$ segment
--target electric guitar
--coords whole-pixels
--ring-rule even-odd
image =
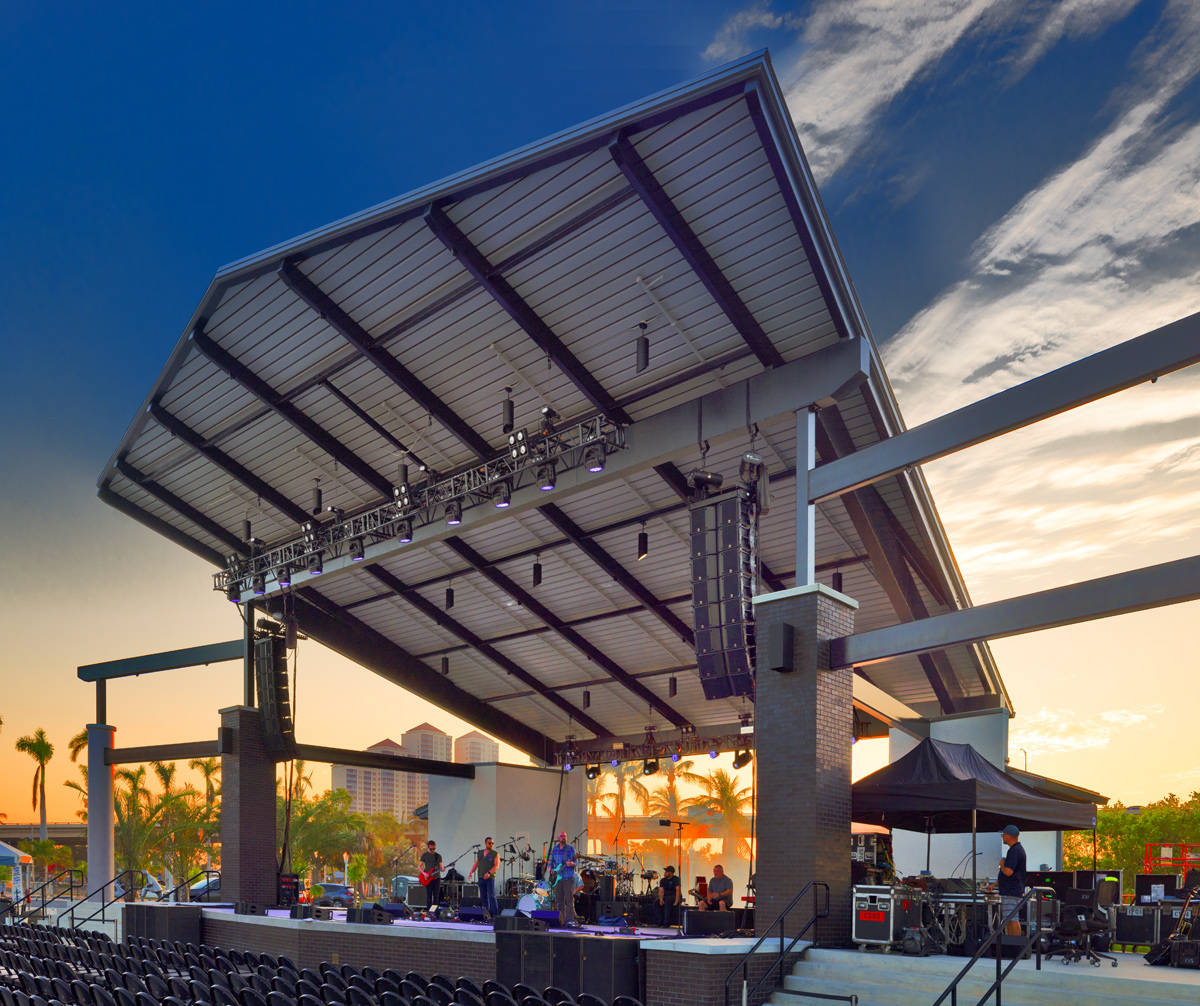
[[[418,877],[420,884],[427,887],[433,879],[440,876],[445,867],[440,867],[433,870],[427,871],[423,869],[419,869]]]

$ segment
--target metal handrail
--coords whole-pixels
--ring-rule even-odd
[[[138,889],[131,885],[122,885],[125,889],[122,894],[107,901],[103,901],[103,892],[110,887],[120,882],[123,877],[134,875],[149,876],[146,870],[139,869],[128,869],[120,872],[104,884],[85,895],[82,901],[88,901],[94,894],[101,894],[102,903],[98,909],[80,921],[75,919],[75,908],[70,910],[72,928],[77,928],[100,915],[102,921],[106,921],[104,914],[107,908],[119,901],[125,900],[127,894]]]
[[[0,919],[6,914],[11,912],[15,917],[18,908],[22,902],[28,903],[36,893],[41,892],[41,910],[44,917],[46,910],[46,900],[45,889],[50,885],[59,880],[64,876],[69,876],[70,880],[65,893],[69,896],[73,895],[75,888],[75,875],[81,877],[80,888],[84,887],[83,879],[83,871],[75,868],[69,868],[58,873],[24,895],[20,902],[14,900],[10,905],[0,908]]]
[[[740,968],[742,972],[743,990],[743,1003],[749,1001],[778,968],[782,979],[785,956],[818,920],[830,916],[830,891],[828,883],[812,880],[796,895],[753,946],[734,967],[724,982],[724,1006],[729,1006],[729,986]],[[779,930],[779,953],[777,959],[752,989],[747,992],[748,974],[748,963],[759,948],[769,938],[777,926]],[[811,888],[813,895],[814,914],[784,948],[784,920]],[[817,897],[819,889],[824,889],[825,903],[823,911],[819,909]]]
[[[1036,907],[1035,921],[1031,921],[1029,935],[1021,949],[1006,968],[1001,968],[1003,955],[1000,951],[996,955],[996,979],[977,1002],[976,1006],[983,1006],[995,991],[997,1006],[1002,1006],[1001,986],[1003,981],[1014,968],[1031,946],[1036,946],[1036,968],[1041,971],[1041,923],[1042,915],[1041,902],[1042,896],[1040,888],[1033,888],[1024,895],[1003,919],[999,921],[991,935],[977,950],[970,960],[932,1005],[939,1006],[950,996],[951,1006],[957,1006],[957,986],[989,948],[1002,938],[1006,924],[1017,917],[1022,907],[1029,904],[1032,898]]]
[[[173,888],[160,894],[158,900],[163,903],[183,888],[188,887],[195,880],[201,877],[206,877],[215,876],[219,881],[221,876],[220,870],[210,869],[204,869],[188,878]]]

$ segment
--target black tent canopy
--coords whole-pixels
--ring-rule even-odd
[[[859,780],[853,787],[853,821],[920,832],[969,833],[974,830],[997,831],[1012,823],[1022,830],[1093,830],[1096,823],[1096,805],[1049,798],[1004,774],[968,744],[956,744],[928,738],[897,761]]]

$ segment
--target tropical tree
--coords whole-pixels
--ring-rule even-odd
[[[365,897],[365,891],[363,887],[368,871],[367,858],[364,853],[358,853],[350,857],[346,872],[346,880],[348,884],[359,888],[359,894]]]
[[[68,743],[68,750],[71,762],[76,762],[80,754],[87,749],[89,742],[87,730],[85,729],[72,737]]]
[[[640,763],[632,762],[622,762],[615,766],[608,766],[603,769],[603,774],[612,779],[615,789],[612,793],[605,794],[602,798],[602,806],[606,803],[611,819],[617,825],[608,841],[615,844],[619,839],[620,826],[625,822],[627,801],[631,796],[643,811],[649,799],[649,791],[643,780]]]
[[[82,780],[65,780],[63,785],[76,791],[79,795],[82,805],[75,813],[80,820],[86,823],[88,819],[88,767],[84,765],[77,765]]]
[[[393,875],[417,872],[418,852],[426,831],[425,824],[414,818],[399,821],[391,813],[379,812],[367,817],[363,840],[369,875],[379,880],[385,888]]]
[[[121,768],[115,772],[114,807],[115,812],[114,841],[115,860],[121,872],[145,869],[149,865],[155,842],[158,836],[158,825],[164,809],[161,803],[155,801],[146,784],[146,766],[140,765],[135,769]],[[127,900],[132,900],[134,884],[127,884]]]
[[[725,855],[737,855],[747,859],[750,854],[750,822],[748,814],[752,804],[752,790],[748,787],[741,787],[738,775],[718,769],[700,777],[698,784],[704,792],[700,795],[683,800],[680,804],[681,809],[692,811],[710,819],[713,833],[722,840],[722,848]]]
[[[364,817],[350,810],[352,799],[343,788],[313,797],[303,794],[292,800],[290,825],[287,830],[288,838],[287,856],[296,872],[303,873],[314,868],[320,862],[340,863],[343,853],[351,849],[361,848],[366,825]],[[282,838],[284,831],[285,802],[282,793],[277,796],[277,834]]]
[[[153,850],[152,861],[166,868],[177,885],[188,879],[201,853],[208,851],[204,843],[205,828],[211,823],[210,807],[192,787],[178,787],[175,782],[177,767],[175,762],[166,763],[155,761],[150,763],[162,789],[156,801],[161,808],[158,827],[159,839]]]
[[[38,728],[34,734],[21,737],[16,742],[16,750],[30,755],[37,764],[33,780],[33,796],[32,803],[33,809],[38,809],[40,796],[40,825],[39,840],[43,842],[47,841],[47,816],[45,798],[45,783],[46,765],[53,755],[54,751],[53,745],[47,739],[44,729]]]
[[[205,786],[205,802],[210,822],[209,826],[202,835],[205,846],[205,869],[212,869],[214,839],[219,833],[219,825],[220,805],[218,801],[221,789],[214,779],[219,775],[221,768],[220,758],[210,757],[203,759],[194,759],[189,762],[189,767],[201,773]]]

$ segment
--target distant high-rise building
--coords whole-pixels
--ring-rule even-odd
[[[351,810],[362,814],[389,813],[402,822],[428,800],[428,778],[426,774],[333,764],[332,769],[332,788],[345,788],[352,798]],[[397,756],[428,757],[390,739],[385,739],[366,749],[370,752]],[[423,743],[425,732],[440,733],[428,724],[424,724],[401,736],[407,741],[411,738],[418,750],[434,747],[437,741]],[[443,734],[447,756],[442,760],[448,760],[450,736]]]
[[[457,763],[487,763],[499,761],[499,743],[478,731],[471,731],[455,739],[454,744],[454,756],[453,760]]]
[[[407,753],[413,757],[445,761],[451,761],[453,753],[453,741],[452,736],[425,722],[401,734],[401,743]]]

